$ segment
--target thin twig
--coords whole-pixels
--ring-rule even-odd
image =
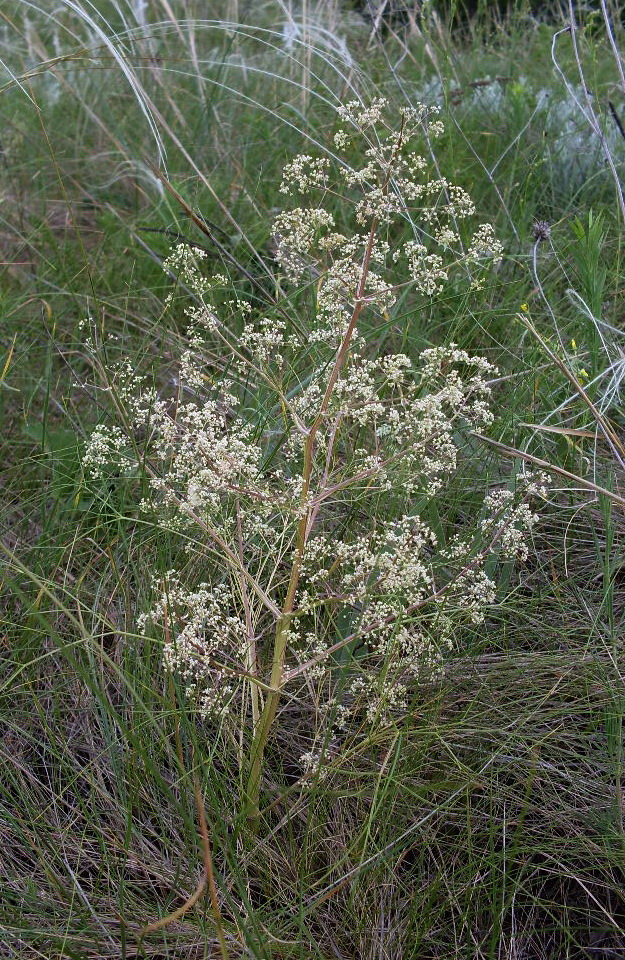
[[[207,875],[205,871],[195,891],[185,902],[180,908],[163,918],[145,926],[138,932],[141,940],[147,935],[169,925],[184,916],[199,900],[204,892],[207,884]]]
[[[222,960],[229,960],[229,953],[226,942],[218,899],[213,864],[210,840],[202,795],[197,773],[194,771],[194,792],[202,840],[205,875],[207,879],[214,918],[222,956]]]
[[[577,26],[575,22],[575,13],[572,0],[569,0],[570,25],[554,33],[551,50],[552,61],[556,70],[565,84],[567,91],[597,137],[613,178],[617,193],[620,210],[625,222],[625,198],[618,173],[604,134],[596,115],[587,89],[577,41]],[[558,61],[556,54],[557,39],[564,33],[570,33],[577,68],[584,96],[586,107],[581,103]],[[610,28],[609,19],[604,9],[604,15],[607,27]],[[608,28],[608,33],[613,41],[611,30]]]
[[[608,101],[608,106],[611,114],[622,137],[625,139],[625,130],[619,116],[613,103],[609,98]]]
[[[485,436],[477,434],[471,435],[497,450],[506,457],[519,458],[542,469],[556,474],[574,482],[583,488],[606,497],[621,507],[625,508],[625,498],[614,492],[553,464],[519,449],[508,446]]]

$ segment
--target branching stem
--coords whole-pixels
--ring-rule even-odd
[[[267,696],[260,720],[256,727],[250,751],[250,768],[246,796],[248,824],[253,833],[257,830],[260,817],[259,799],[265,749],[276,714],[285,681],[284,668],[288,647],[289,632],[297,590],[299,585],[302,561],[314,521],[311,516],[314,506],[309,500],[317,434],[322,424],[343,367],[347,359],[358,321],[366,303],[365,293],[380,219],[374,216],[371,224],[364,253],[351,317],[336,356],[321,404],[307,435],[304,446],[301,499],[302,513],[297,527],[295,551],[285,601],[277,623],[273,650],[270,683],[271,690]],[[403,137],[403,120],[399,138],[382,186],[382,195],[387,196],[395,158],[401,149]]]

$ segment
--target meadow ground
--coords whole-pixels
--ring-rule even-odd
[[[7,1],[0,12],[0,519],[1,585],[0,956],[23,958],[230,958],[342,960],[609,960],[625,951],[623,760],[624,420],[620,394],[625,361],[622,271],[625,40],[616,3],[552,5],[549,18],[520,4],[504,16],[485,3],[473,20],[453,23],[431,4],[386,21],[330,0],[252,4],[239,0],[71,3]],[[453,263],[431,291],[421,264],[409,283],[397,280],[392,253],[412,238],[433,247],[433,224],[399,202],[386,236],[393,298],[376,288],[359,318],[360,342],[337,373],[347,404],[323,450],[304,439],[303,477],[324,476],[325,500],[291,509],[287,496],[301,490],[295,436],[311,437],[309,414],[341,347],[318,326],[331,265],[308,262],[289,284],[274,218],[294,201],[280,192],[283,167],[300,153],[335,160],[341,105],[384,98],[391,122],[416,103],[439,108],[445,132],[420,144],[431,177],[466,188],[476,209],[466,223],[492,224],[503,249],[477,283],[467,273],[470,237],[454,224]],[[488,376],[493,417],[482,432],[454,419],[446,438],[456,460],[435,484],[406,486],[406,452],[394,452],[387,485],[371,496],[371,459],[390,432],[371,428],[355,397],[367,377],[350,387],[346,371],[401,353],[418,370],[426,350],[451,345],[497,367]],[[155,397],[164,400],[162,424],[179,421],[159,464],[172,468],[184,426],[186,485],[198,460],[224,448],[220,478],[258,450],[259,474],[210,500],[154,499]],[[491,535],[484,499],[498,490],[516,497],[528,470],[540,468],[552,480],[515,560],[497,554],[508,526]],[[296,639],[287,593],[304,582],[296,559],[302,509],[322,525],[332,555],[322,575],[307,574],[317,597],[300,615],[304,637]],[[195,638],[215,642],[202,667],[228,709],[211,712],[180,667],[186,603],[203,582],[216,592],[201,607]],[[383,585],[399,568],[380,532],[407,515],[409,511],[436,539],[394,592]],[[185,350],[195,365],[187,400],[212,403],[219,429],[207,454],[196,446],[181,400]],[[93,470],[84,456],[97,425],[120,430],[128,467]],[[202,279],[222,275],[214,304],[223,325],[190,342],[190,311],[209,296]],[[363,626],[372,603],[407,629],[383,635],[374,649]],[[414,382],[386,378],[374,400],[405,412]],[[323,188],[322,205],[346,235],[351,222],[342,192]],[[186,276],[164,262],[177,245],[201,255],[199,274]],[[149,622],[170,570],[187,593]],[[224,640],[234,620],[247,615],[248,641],[237,661]],[[367,530],[374,558],[361,584],[350,563]],[[437,668],[411,673],[399,645],[418,635],[417,653]],[[436,601],[411,612],[409,589],[424,591],[426,573]],[[150,416],[127,421],[148,383]],[[363,166],[354,141],[339,160],[346,171]],[[217,512],[234,545],[222,550],[212,521]],[[478,569],[489,585],[477,596],[465,571]],[[267,323],[255,341],[246,327],[246,313]],[[254,500],[268,503],[242,536]],[[384,190],[402,196],[396,168]],[[413,402],[434,404],[426,381]],[[248,449],[227,447],[236,431]],[[307,656],[323,669],[298,670]]]

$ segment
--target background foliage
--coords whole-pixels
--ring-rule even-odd
[[[625,947],[623,792],[623,422],[622,195],[623,40],[617,4],[563,4],[547,18],[525,3],[461,18],[440,7],[381,24],[334,2],[128,2],[33,4],[8,0],[0,14],[0,353],[2,617],[0,824],[0,954],[19,958],[224,957],[288,958],[610,958]],[[447,292],[403,313],[382,334],[415,359],[424,348],[450,342],[497,363],[496,420],[486,442],[465,447],[460,472],[426,520],[436,529],[462,524],[490,484],[506,479],[525,456],[549,463],[555,484],[524,566],[506,570],[485,624],[459,636],[442,681],[418,687],[403,719],[340,762],[328,779],[300,787],[301,772],[286,762],[295,731],[281,729],[269,745],[265,826],[255,841],[241,843],[235,827],[240,771],[225,762],[217,730],[187,709],[179,684],[162,669],[162,643],[137,636],[136,619],[153,601],[150,573],[182,562],[174,540],[138,512],[135,494],[122,476],[95,485],[81,471],[82,444],[106,407],[80,324],[87,318],[112,340],[105,361],[127,360],[165,386],[184,343],[185,319],[161,308],[171,284],[160,263],[179,239],[205,246],[211,268],[268,300],[273,294],[271,221],[283,201],[278,192],[283,163],[302,149],[327,150],[339,103],[377,94],[399,107],[420,100],[440,105],[447,128],[436,153],[441,173],[469,188],[481,218],[494,224],[506,258],[479,295]],[[143,928],[180,907],[203,881],[210,837],[216,888],[175,921],[147,933]],[[535,241],[535,220],[549,224],[550,237]]]

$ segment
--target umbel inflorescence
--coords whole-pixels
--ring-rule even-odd
[[[143,505],[166,526],[189,535],[201,560],[194,584],[172,570],[154,578],[157,600],[139,620],[140,630],[163,630],[165,663],[183,678],[191,700],[205,718],[248,717],[252,736],[249,796],[256,803],[264,748],[283,693],[288,704],[311,703],[310,748],[301,759],[304,769],[319,769],[321,744],[341,738],[354,720],[360,727],[389,722],[408,705],[421,678],[436,674],[463,623],[479,623],[495,599],[495,584],[484,568],[494,554],[510,559],[526,556],[526,536],[535,519],[527,501],[541,486],[527,477],[514,492],[501,488],[485,498],[480,515],[443,543],[422,517],[457,468],[459,438],[468,431],[479,433],[493,421],[490,405],[493,366],[453,345],[422,351],[417,364],[404,353],[371,349],[382,326],[388,329],[400,290],[416,305],[451,283],[479,284],[486,268],[501,259],[502,249],[488,223],[469,229],[475,210],[465,190],[430,172],[431,164],[420,151],[442,132],[434,110],[420,106],[402,110],[395,124],[388,121],[388,105],[379,99],[366,108],[354,102],[338,111],[345,125],[335,136],[332,156],[299,156],[285,167],[281,191],[292,203],[272,225],[281,298],[271,312],[261,312],[242,296],[227,299],[227,278],[205,276],[203,252],[179,245],[165,264],[187,288],[188,345],[179,362],[175,395],[159,392],[120,366],[109,383],[128,428],[102,426],[93,431],[83,463],[94,474],[120,467],[143,472],[150,492]],[[204,358],[218,354],[221,367]]]

